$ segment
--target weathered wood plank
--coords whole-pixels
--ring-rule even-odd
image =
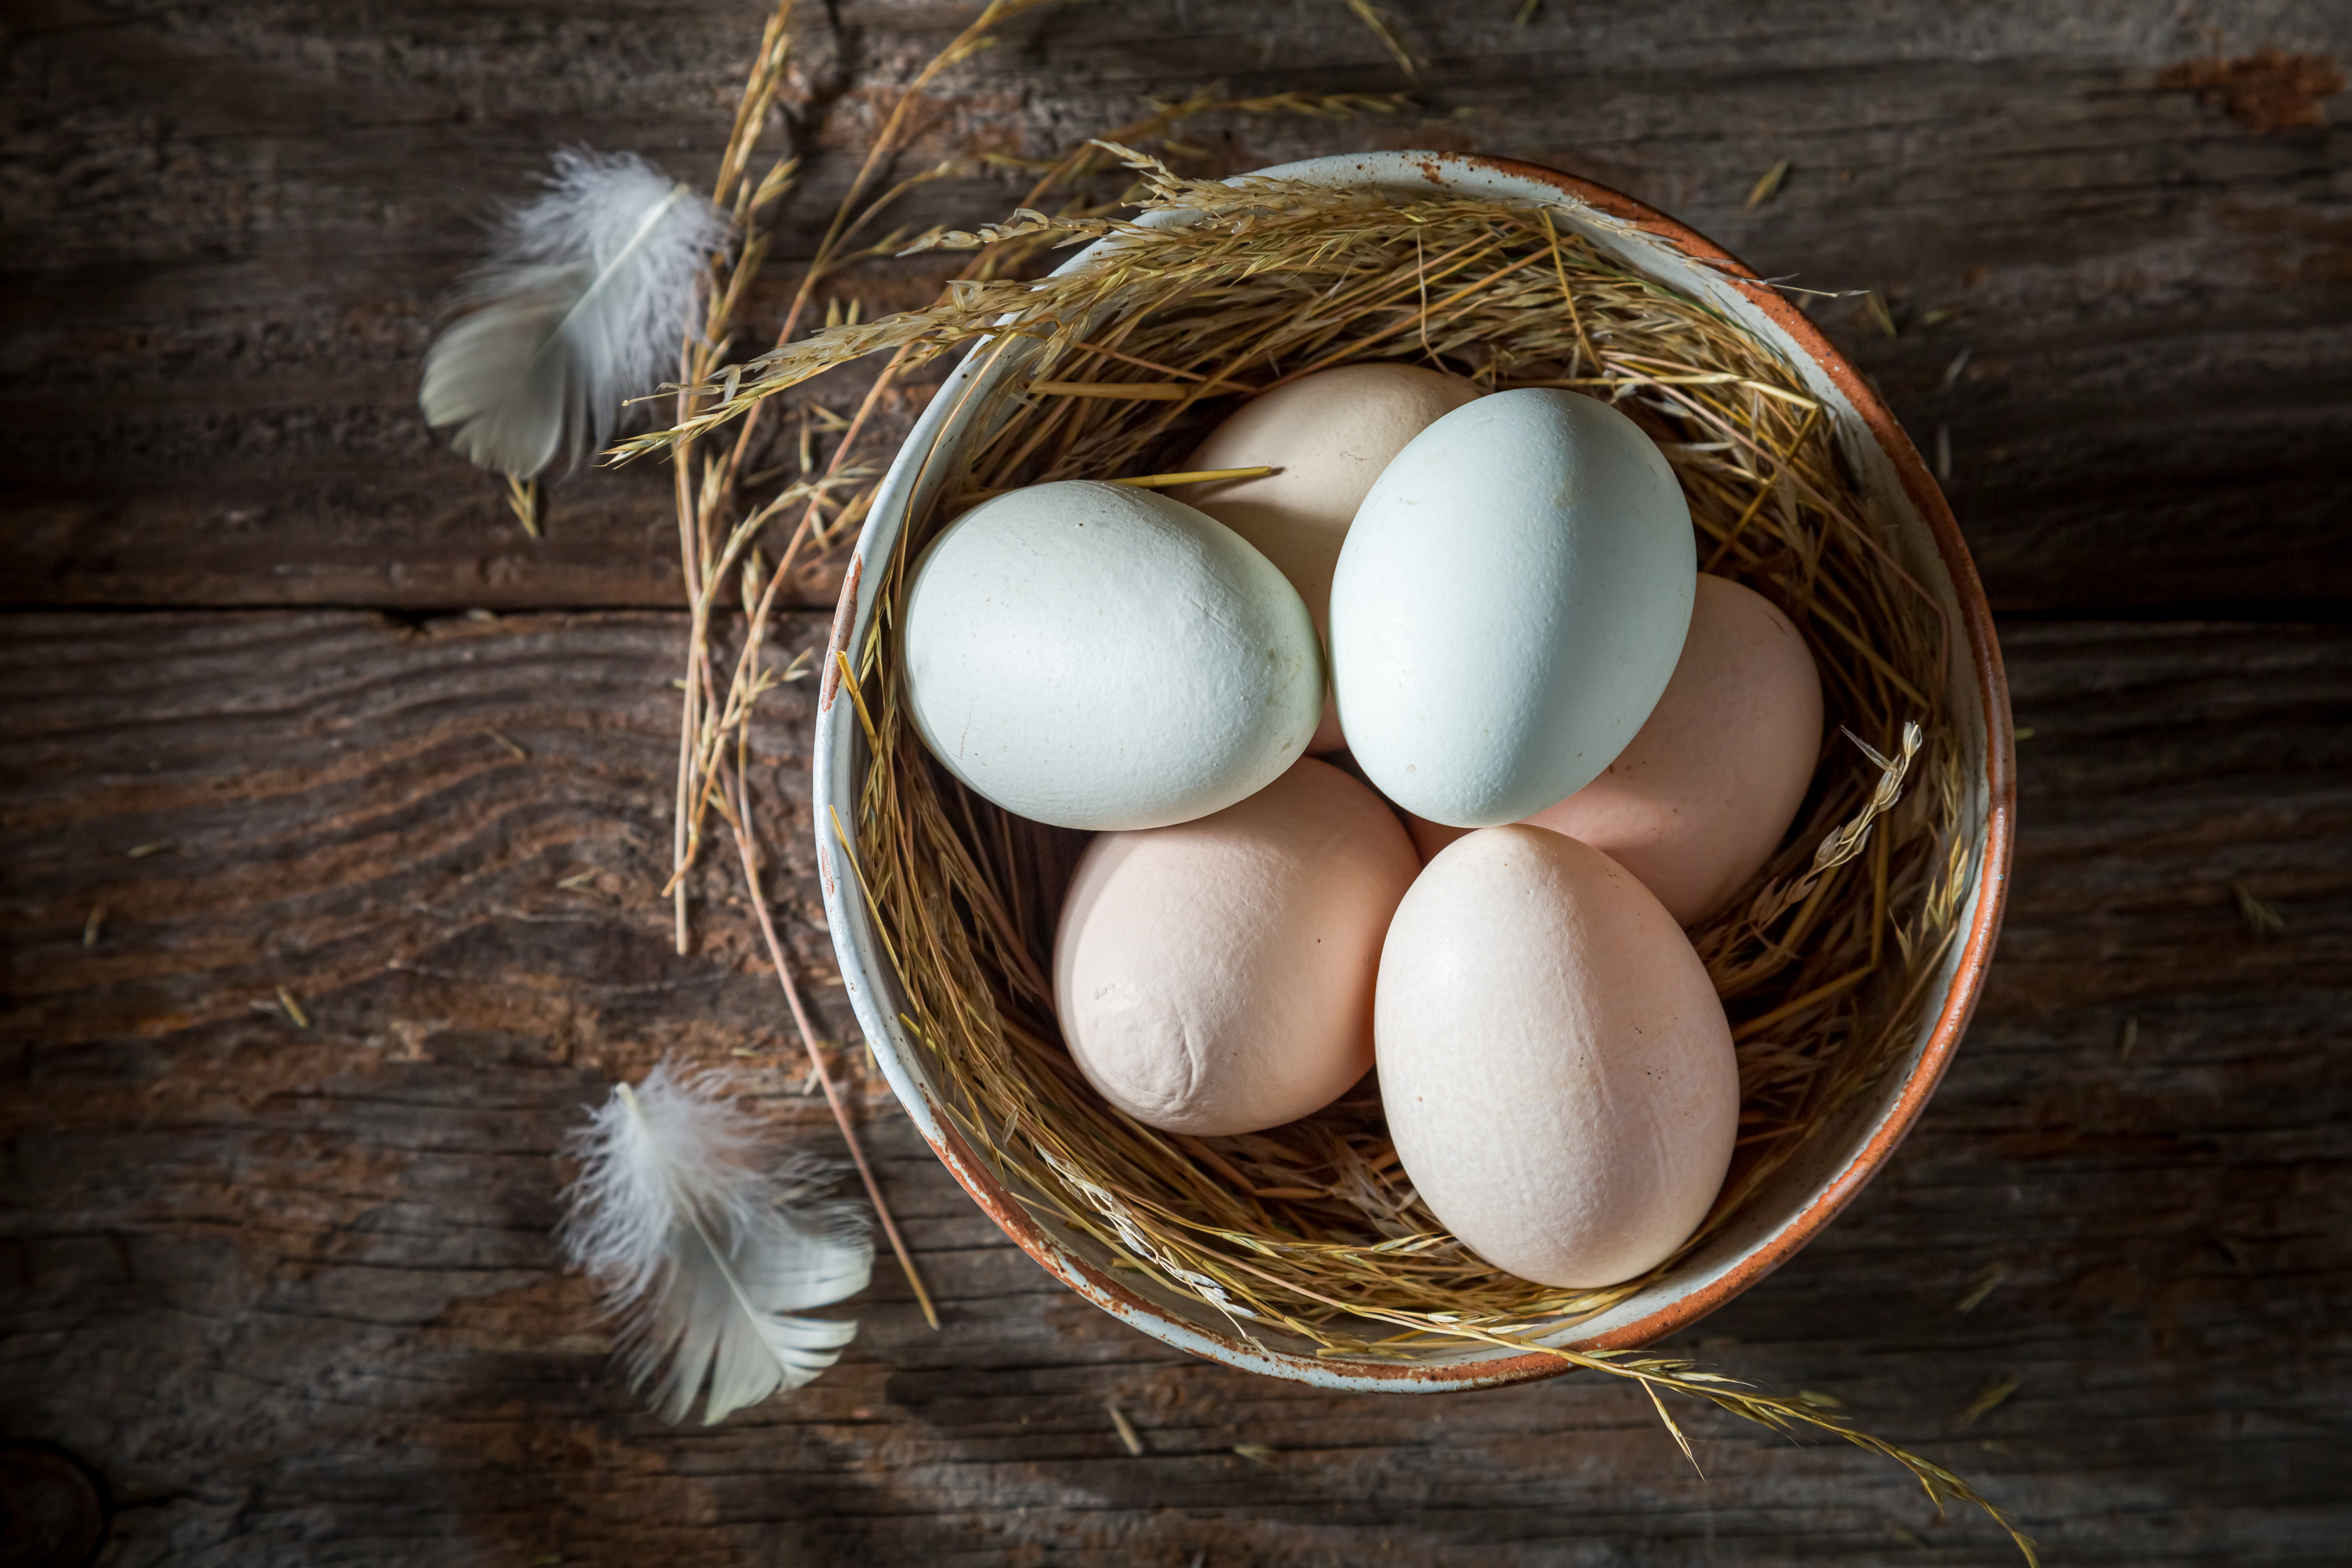
[[[845,1364],[808,1389],[708,1430],[661,1426],[606,1369],[584,1286],[560,1274],[551,1243],[561,1140],[607,1081],[673,1049],[740,1062],[764,1110],[815,1147],[832,1144],[722,876],[705,887],[702,951],[670,955],[661,904],[677,616],[611,614],[404,623],[354,614],[20,616],[0,661],[8,1011],[0,1435],[62,1441],[103,1470],[123,1504],[111,1563],[1130,1563],[2012,1562],[1980,1521],[1937,1522],[1900,1473],[1840,1447],[1795,1447],[1693,1413],[1706,1482],[1684,1465],[1638,1395],[1586,1379],[1452,1399],[1335,1398],[1192,1363],[1083,1306],[996,1236],[869,1085],[864,1098],[876,1154],[947,1317],[934,1336],[885,1269]],[[2352,1009],[2352,633],[2298,627],[2021,624],[2007,630],[2021,724],[2023,829],[2008,930],[1984,1009],[1923,1126],[1863,1199],[1805,1254],[1690,1336],[1713,1364],[1843,1398],[1874,1429],[1977,1478],[2067,1563],[2332,1563],[2352,1518],[2339,1481],[2352,1353],[2347,1017]],[[782,690],[761,738],[785,902],[805,908],[805,687]],[[1987,1384],[2014,1375],[2019,1392],[1971,1426],[1959,1414]],[[253,1010],[282,984],[303,1002],[310,1029]],[[2269,939],[2248,929],[2233,880],[2284,920]],[[1128,1458],[1103,1406],[1116,1399],[1149,1450]],[[1953,1309],[1988,1266],[2006,1272],[1971,1312]],[[812,977],[828,968],[819,935],[794,931]]]
[[[1908,0],[1867,16],[1822,6],[1548,7],[1519,29],[1514,0],[1390,5],[1423,60],[1417,112],[1379,121],[1213,121],[1187,132],[1206,174],[1367,145],[1472,149],[1529,158],[1602,179],[1679,214],[1774,276],[1885,295],[1902,336],[1885,339],[1853,300],[1822,303],[1818,314],[1883,385],[1925,449],[1947,433],[1954,498],[1997,605],[2011,610],[2339,613],[2352,597],[2336,455],[2352,444],[2352,226],[2340,128],[2254,130],[2164,79],[2180,60],[2271,47],[2352,59],[2352,12],[2244,5],[2190,19],[2129,5],[1958,8]],[[5,146],[12,171],[0,288],[0,468],[9,487],[0,565],[10,600],[49,604],[659,606],[677,599],[666,484],[656,470],[579,475],[557,488],[546,542],[525,540],[488,485],[422,427],[413,392],[436,301],[467,260],[486,206],[523,194],[554,145],[635,146],[698,180],[715,160],[728,100],[765,7],[757,0],[478,5],[409,0],[341,11],[295,5],[153,11],[110,0],[33,0],[10,20]],[[1176,0],[1049,9],[945,84],[909,170],[942,155],[1042,154],[1131,119],[1147,94],[1397,89],[1410,84],[1342,6]],[[808,8],[799,138],[810,170],[778,237],[780,258],[808,253],[889,89],[969,15],[967,7],[874,4]],[[990,170],[929,185],[906,209],[909,223],[995,216],[1016,194],[1016,175]],[[842,285],[881,308],[922,297],[938,264],[880,265]],[[1743,210],[1756,176],[1783,157],[1795,172],[1769,206]],[[751,312],[772,331],[782,276]]]

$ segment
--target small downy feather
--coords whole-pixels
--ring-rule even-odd
[[[456,426],[453,446],[475,464],[520,479],[534,477],[563,452],[576,461],[584,449],[604,447],[627,399],[649,392],[674,365],[684,335],[694,329],[709,256],[727,241],[728,223],[711,205],[633,153],[604,155],[568,149],[558,153],[545,195],[508,214],[493,257],[461,282],[456,302],[477,307],[445,330],[426,353],[419,401],[432,426]]]
[[[681,1072],[666,1060],[635,1088],[620,1084],[569,1144],[583,1169],[565,1194],[569,1208],[561,1232],[568,1257],[597,1283],[607,1313],[622,1324],[617,1348],[635,1389],[648,1388],[653,1407],[672,1423],[685,1419],[708,1379],[704,1425],[810,1380],[833,1363],[854,1335],[856,1323],[793,1315],[847,1297],[866,1287],[873,1250],[860,1210],[810,1195],[830,1172],[819,1162],[795,1158],[778,1163],[757,1122],[728,1099],[729,1080],[721,1071]]]

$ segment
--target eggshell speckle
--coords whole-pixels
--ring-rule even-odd
[[[1108,483],[1072,480],[1015,490],[976,506],[944,530],[919,563],[907,601],[905,646],[911,714],[927,747],[957,777],[996,805],[1045,824],[1087,829],[1141,828],[1185,821],[1220,810],[1270,784],[1302,753],[1319,716],[1324,683],[1316,632],[1297,593],[1264,556],[1223,524],[1165,495]]]
[[[1055,995],[1065,1037],[1084,1075],[1110,1102],[1153,1127],[1203,1136],[1272,1127],[1310,1113],[1342,1094],[1370,1068],[1372,987],[1385,927],[1419,868],[1403,830],[1378,795],[1338,769],[1307,758],[1260,794],[1213,816],[1177,826],[1098,836],[1082,857],[1060,918],[1055,952]]]
[[[1438,1217],[1476,1252],[1507,1271],[1549,1286],[1588,1288],[1632,1279],[1666,1259],[1704,1218],[1729,1167],[1738,1112],[1738,1077],[1728,1026],[1699,958],[1671,916],[1631,874],[1597,850],[1550,830],[1517,824],[1473,833],[1438,853],[1393,916],[1381,959],[1376,1005],[1377,1059],[1388,1124],[1407,1174]]]
[[[1347,535],[1332,585],[1328,645],[1339,712],[1353,755],[1379,790],[1418,816],[1465,828],[1507,823],[1559,801],[1597,776],[1642,727],[1672,674],[1687,626],[1695,591],[1696,552],[1687,503],[1658,447],[1625,416],[1591,397],[1532,387],[1486,395],[1436,420],[1406,446],[1374,483]]]
[[[1343,366],[1307,375],[1249,402],[1220,425],[1182,465],[1189,470],[1276,465],[1277,471],[1257,479],[1186,487],[1169,492],[1232,527],[1281,569],[1303,597],[1320,634],[1326,630],[1332,577],[1349,523],[1379,474],[1403,447],[1436,418],[1476,398],[1479,389],[1464,378],[1413,365],[1382,363]],[[1328,752],[1344,744],[1334,704],[1328,704],[1309,752]]]
[[[1714,912],[1773,854],[1804,798],[1819,755],[1823,710],[1818,671],[1799,631],[1775,605],[1740,584],[1702,574],[1685,647],[1665,691],[1637,736],[1601,776],[1571,796],[1527,819],[1598,847],[1636,876],[1682,924],[1691,926]]]

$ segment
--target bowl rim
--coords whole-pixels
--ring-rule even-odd
[[[1801,1207],[1727,1268],[1647,1315],[1573,1342],[1577,1350],[1638,1349],[1698,1321],[1777,1269],[1822,1231],[1882,1167],[1915,1123],[1948,1068],[1980,997],[2005,910],[2015,833],[2014,743],[2007,683],[1990,605],[1954,514],[1921,456],[1876,391],[1802,312],[1732,254],[1685,224],[1619,191],[1543,165],[1479,154],[1418,151],[1332,155],[1253,172],[1271,178],[1361,171],[1360,184],[1393,187],[1416,176],[1442,191],[1468,171],[1539,184],[1681,253],[1739,292],[1821,370],[1858,415],[1927,526],[1952,588],[1985,721],[1985,831],[1972,911],[1942,1007],[1912,1069],[1865,1141]],[[898,1059],[897,1037],[856,940],[866,915],[834,864],[833,836],[855,857],[854,788],[843,798],[832,787],[837,760],[846,777],[852,714],[834,715],[841,661],[867,630],[876,595],[862,591],[869,548],[895,549],[899,524],[877,497],[852,554],[826,646],[815,729],[812,816],[828,926],[855,1012],[900,1102],[942,1163],[1006,1236],[1075,1292],[1153,1338],[1237,1368],[1329,1388],[1385,1392],[1451,1391],[1530,1381],[1572,1370],[1562,1358],[1538,1350],[1440,1363],[1338,1363],[1281,1352],[1181,1321],[1054,1237],[929,1102],[928,1085]],[[913,489],[906,454],[944,413],[950,400],[940,395],[925,412],[882,485]],[[1095,246],[1067,265],[1082,265]]]

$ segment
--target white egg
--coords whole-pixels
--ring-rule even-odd
[[[1411,364],[1383,362],[1346,365],[1309,374],[1253,399],[1220,424],[1181,466],[1195,470],[1271,465],[1276,471],[1258,478],[1183,487],[1170,492],[1234,529],[1281,569],[1300,593],[1320,632],[1326,628],[1332,575],[1349,524],[1374,481],[1391,459],[1431,422],[1479,396],[1477,385],[1461,377]],[[1310,752],[1328,752],[1345,744],[1335,710],[1328,705]]]
[[[1316,631],[1301,598],[1276,567],[1230,529],[1182,503],[1148,490],[1095,481],[1066,481],[1016,490],[984,502],[953,521],[923,555],[907,598],[904,653],[912,718],[927,747],[961,781],[1006,810],[1046,824],[1086,829],[1147,828],[1187,821],[1230,806],[1274,781],[1301,755],[1320,715],[1323,679]]]
[[[1668,1258],[1707,1214],[1734,1152],[1739,1098],[1738,1063],[1725,1015],[1698,955],[1667,910],[1625,869],[1590,847],[1544,828],[1514,824],[1473,833],[1443,849],[1416,879],[1391,920],[1380,960],[1375,1003],[1376,1050],[1383,1108],[1403,1168],[1438,1218],[1488,1261],[1532,1281],[1563,1287],[1600,1287],[1637,1276]]]
[[[1597,776],[1638,732],[1672,676],[1690,621],[1697,565],[1687,503],[1658,447],[1624,415],[1594,399],[1554,389],[1519,389],[1485,396],[1436,420],[1404,447],[1376,480],[1346,536],[1332,586],[1329,647],[1339,715],[1359,765],[1381,792],[1416,816],[1465,828],[1505,824],[1559,802]]]

